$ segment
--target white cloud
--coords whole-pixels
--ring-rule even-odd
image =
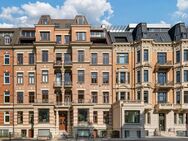
[[[188,17],[188,0],[177,0],[177,5],[176,3],[177,10],[172,14],[172,18],[177,22],[178,21],[186,21]]]
[[[1,23],[0,22],[0,27],[3,28],[11,28],[15,26],[13,24]]]
[[[7,24],[12,24],[16,26],[32,26],[38,22],[40,16],[46,14],[44,15],[49,14],[53,18],[73,18],[78,14],[85,15],[89,22],[89,23],[94,24],[110,24],[110,19],[113,13],[113,11],[110,3],[106,0],[65,0],[64,4],[63,5],[59,5],[55,7],[50,4],[46,2],[40,2],[38,1],[34,3],[29,2],[24,4],[19,7],[14,7],[16,6],[10,7],[6,7],[1,8],[0,16],[1,20]]]

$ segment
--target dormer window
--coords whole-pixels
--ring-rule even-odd
[[[85,22],[84,17],[78,17],[77,19],[77,23],[81,25],[84,24],[85,24]]]
[[[46,18],[44,19],[42,19],[41,22],[42,24],[47,25],[48,23],[48,19]]]
[[[11,43],[11,39],[9,35],[5,35],[4,38],[4,43],[5,45],[9,45]]]

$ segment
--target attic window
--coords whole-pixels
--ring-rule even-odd
[[[118,42],[128,42],[127,37],[115,37],[115,41]]]
[[[77,19],[77,23],[81,25],[85,23],[84,17],[78,17]]]
[[[55,28],[60,28],[60,24],[59,23],[55,23]]]
[[[47,25],[48,24],[48,20],[49,19],[45,18],[41,20],[41,23]]]
[[[4,38],[4,43],[5,45],[9,45],[11,43],[11,39],[9,35],[5,35]]]

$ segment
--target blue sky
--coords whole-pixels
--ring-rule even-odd
[[[137,23],[141,22],[154,23],[163,23],[161,24],[167,23],[174,24],[181,21],[182,22],[188,23],[187,18],[188,20],[188,0],[1,0],[0,7],[0,27],[26,26],[31,26],[36,23],[38,19],[41,14],[50,14],[54,18],[73,18],[77,14],[81,14],[86,15],[90,23],[94,25],[106,24],[119,25],[126,25],[130,23]]]

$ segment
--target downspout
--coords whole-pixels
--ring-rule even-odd
[[[13,73],[12,78],[12,80],[13,84],[12,82],[13,87],[12,85],[13,91],[13,137],[15,133],[14,126],[14,114],[15,116],[14,111],[14,95],[15,97],[14,92],[14,49],[12,45],[12,60],[11,58],[12,62],[12,75]]]

